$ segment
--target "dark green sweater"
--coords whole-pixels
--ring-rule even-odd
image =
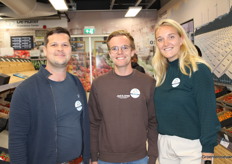
[[[214,148],[217,144],[217,133],[220,128],[220,124],[217,117],[216,112],[216,100],[214,90],[214,85],[211,72],[207,66],[203,64],[198,64],[198,71],[194,72],[191,77],[185,75],[180,72],[179,67],[179,59],[169,63],[165,81],[161,86],[157,87],[155,91],[155,95],[154,99],[157,119],[158,123],[158,133],[165,135],[173,135],[189,139],[200,139],[202,146],[202,152],[213,152]]]

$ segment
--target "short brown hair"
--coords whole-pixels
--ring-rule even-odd
[[[126,36],[130,41],[130,45],[133,50],[135,49],[135,46],[134,39],[129,32],[128,32],[124,30],[118,30],[113,32],[108,36],[107,41],[107,45],[108,49],[110,49],[109,45],[109,41],[114,37],[119,36]]]
[[[51,35],[55,34],[59,34],[63,33],[68,35],[69,37],[69,42],[71,42],[71,36],[68,30],[64,28],[60,27],[56,27],[56,28],[50,31],[48,31],[44,39],[44,45],[46,46],[48,43],[48,37]]]

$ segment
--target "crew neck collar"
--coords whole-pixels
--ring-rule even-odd
[[[128,77],[132,76],[135,72],[134,68],[131,73],[127,75],[123,76],[124,75],[119,75],[114,71],[116,70],[112,70],[113,75],[115,75],[119,77]]]

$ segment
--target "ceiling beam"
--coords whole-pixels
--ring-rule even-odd
[[[115,0],[113,0],[111,1],[110,10],[112,10],[115,3]]]
[[[151,0],[145,8],[148,9],[157,1],[155,0]]]
[[[136,4],[134,5],[137,6],[141,3],[141,1],[143,0],[137,0]]]

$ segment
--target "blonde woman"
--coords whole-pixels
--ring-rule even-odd
[[[159,21],[155,28],[156,52],[152,61],[155,73],[154,74],[156,81],[156,88],[154,98],[158,128],[159,137],[158,141],[159,153],[159,160],[160,164],[191,164],[212,163],[214,148],[217,144],[217,133],[220,129],[220,125],[216,113],[216,101],[214,91],[214,85],[212,76],[209,65],[201,58],[198,55],[196,48],[188,38],[184,30],[179,23],[170,19],[166,19]]]

